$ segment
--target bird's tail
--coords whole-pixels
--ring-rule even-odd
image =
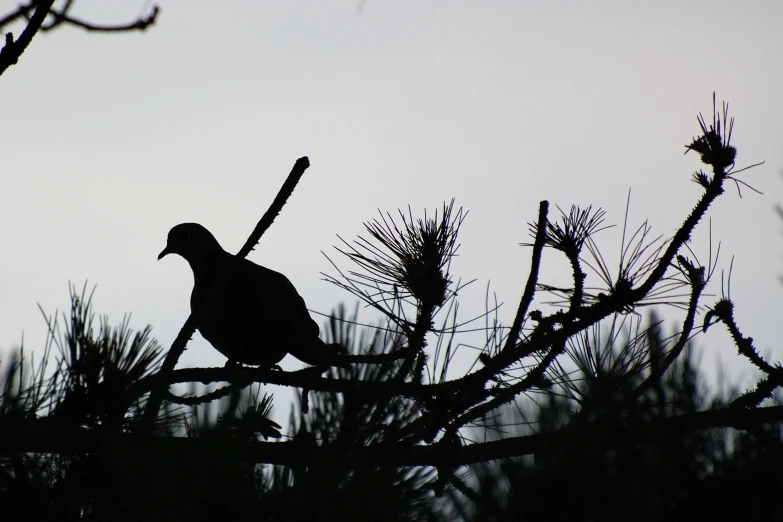
[[[350,368],[351,365],[340,357],[345,351],[344,347],[338,343],[326,344],[319,338],[316,337],[306,342],[293,343],[289,350],[292,355],[303,362],[315,366],[325,367],[334,366],[345,368]]]

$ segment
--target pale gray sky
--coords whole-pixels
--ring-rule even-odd
[[[760,350],[782,360],[780,314],[783,290],[778,283],[783,242],[772,204],[783,199],[780,171],[783,166],[783,2],[621,2],[427,1],[367,0],[362,15],[356,15],[357,0],[309,1],[163,2],[157,24],[144,33],[101,35],[68,28],[37,36],[18,64],[0,77],[3,200],[0,206],[0,347],[17,346],[24,331],[26,349],[40,349],[46,332],[36,302],[50,312],[68,307],[67,283],[98,285],[94,308],[116,323],[128,311],[136,328],[152,323],[155,337],[169,346],[187,315],[192,273],[181,258],[156,261],[170,227],[186,220],[203,223],[230,252],[238,249],[270,202],[296,159],[307,154],[313,165],[251,259],[288,275],[312,309],[327,313],[348,295],[321,280],[319,272],[331,270],[322,250],[347,267],[331,247],[362,232],[362,221],[409,204],[418,215],[452,198],[471,211],[463,227],[455,275],[480,281],[461,297],[466,316],[483,310],[486,281],[506,304],[500,315],[510,322],[526,276],[529,251],[519,247],[542,198],[567,209],[572,203],[604,207],[610,223],[622,223],[627,191],[632,188],[631,226],[649,218],[655,234],[671,235],[702,192],[689,178],[700,165],[695,155],[683,156],[684,146],[697,132],[696,113],[710,113],[712,92],[731,103],[739,167],[765,160],[766,164],[741,176],[765,195],[730,190],[711,211],[713,238],[722,241],[722,268],[735,256],[732,293],[742,329],[756,340]],[[123,22],[144,11],[142,1],[78,0],[73,14],[99,23]],[[180,365],[222,365],[225,360],[197,335]],[[619,227],[598,236],[613,261],[620,241]],[[694,235],[694,248],[706,259],[707,221]],[[700,339],[700,346],[726,345],[727,337],[716,329]],[[566,286],[568,279],[549,269],[547,282]],[[0,0],[2,13],[17,7],[17,1]],[[728,349],[725,361],[747,369]]]

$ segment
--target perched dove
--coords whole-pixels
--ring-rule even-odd
[[[169,254],[178,254],[189,262],[194,276],[194,285],[190,301],[192,313],[203,311],[198,329],[204,338],[230,360],[249,365],[272,367],[288,353],[307,363],[320,366],[329,365],[338,351],[335,345],[328,346],[319,339],[319,326],[309,315],[304,301],[290,281],[282,274],[226,252],[207,228],[195,223],[182,223],[169,230],[166,248],[159,254],[158,260]]]

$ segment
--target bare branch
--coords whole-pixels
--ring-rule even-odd
[[[53,10],[50,14],[53,19],[52,23],[47,26],[42,27],[42,31],[49,31],[64,23],[75,26],[90,32],[115,32],[144,31],[156,22],[160,9],[157,5],[154,5],[150,13],[135,20],[124,24],[100,24],[89,22],[67,15],[67,8],[70,7],[71,1],[59,12]]]
[[[11,66],[15,64],[31,42],[33,38],[40,28],[55,0],[42,0],[37,6],[26,27],[18,39],[14,42],[12,33],[7,33],[4,47],[0,51],[0,76]]]

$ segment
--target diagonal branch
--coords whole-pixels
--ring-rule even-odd
[[[293,192],[300,180],[306,170],[310,165],[308,157],[305,156],[298,159],[293,167],[286,180],[268,209],[256,226],[248,238],[246,242],[236,255],[241,258],[245,258],[255,247],[258,243],[261,237],[272,224]]]
[[[11,66],[15,64],[31,42],[35,35],[41,27],[55,0],[41,0],[23,32],[15,42],[13,38],[13,34],[9,32],[5,36],[5,44],[0,53],[0,76]]]

